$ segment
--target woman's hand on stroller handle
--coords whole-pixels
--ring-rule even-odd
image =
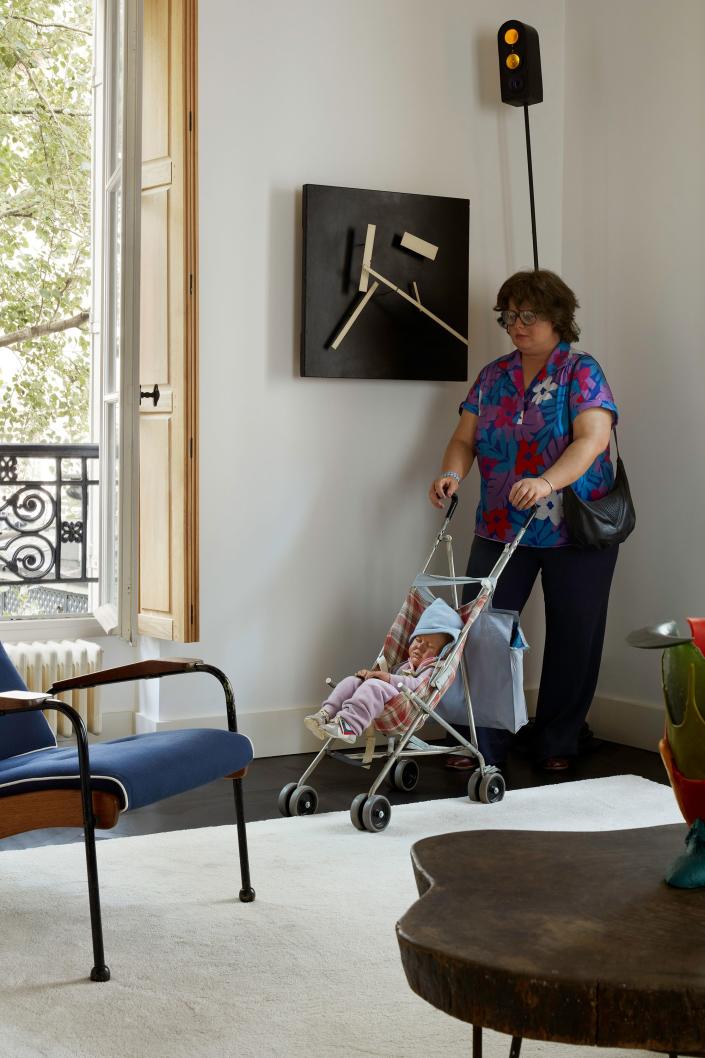
[[[457,492],[460,484],[460,477],[453,472],[452,473],[442,474],[433,481],[429,489],[428,496],[432,505],[440,509],[444,507],[446,501],[453,498]]]
[[[553,487],[548,479],[541,476],[535,477],[525,477],[515,482],[509,492],[508,500],[517,510],[525,510],[537,504],[539,500],[548,498],[553,493]]]

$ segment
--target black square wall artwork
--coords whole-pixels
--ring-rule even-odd
[[[469,200],[308,184],[303,187],[303,299],[301,356],[301,375],[319,377],[424,380],[467,380]]]

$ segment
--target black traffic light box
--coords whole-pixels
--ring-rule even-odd
[[[501,94],[502,102],[516,106],[532,105],[543,101],[543,91],[538,33],[533,27],[516,20],[511,20],[504,23],[498,31],[498,44]]]

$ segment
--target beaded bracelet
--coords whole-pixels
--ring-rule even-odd
[[[438,478],[449,477],[455,479],[460,485],[461,479],[460,475],[456,471],[451,470],[442,471]]]

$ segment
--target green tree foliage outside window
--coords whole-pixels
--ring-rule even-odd
[[[92,4],[83,0],[0,0],[0,442],[81,442],[89,439],[90,344],[89,336],[92,60]]]

